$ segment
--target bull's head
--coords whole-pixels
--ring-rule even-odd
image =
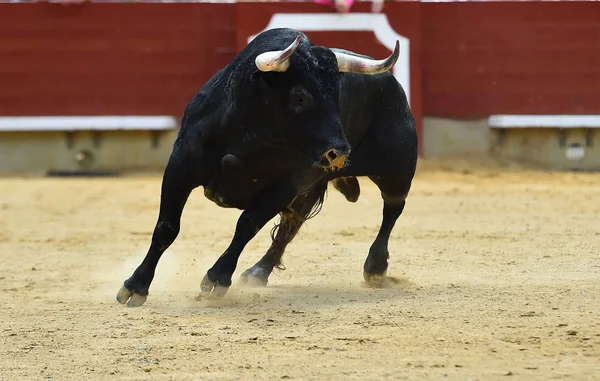
[[[385,72],[391,69],[395,64],[399,56],[399,43],[397,40],[395,48],[391,55],[385,59],[379,60],[375,60],[362,57],[339,52],[332,51],[336,58],[339,72],[349,72],[363,74],[377,74]],[[290,58],[299,45],[303,36],[299,35],[286,49],[278,51],[269,51],[258,55],[254,61],[258,69],[264,72],[274,71],[279,72],[286,72],[290,65]]]
[[[262,81],[261,104],[264,113],[279,126],[284,126],[285,133],[295,147],[309,156],[313,163],[328,170],[340,169],[346,165],[350,150],[349,139],[344,132],[340,118],[340,88],[348,92],[347,88],[341,86],[341,73],[345,72],[371,75],[386,72],[393,67],[399,56],[399,42],[392,53],[387,59],[378,60],[372,59],[349,52],[312,45],[305,35],[300,34],[285,49],[264,51],[255,57],[256,75]],[[297,31],[286,30],[264,31],[258,46],[273,46],[268,35],[277,40],[291,39]],[[345,102],[346,108],[361,107],[362,103],[349,101]],[[357,100],[364,95],[356,94]],[[344,94],[345,99],[354,99],[349,97]]]

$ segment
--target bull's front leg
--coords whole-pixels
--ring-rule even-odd
[[[162,255],[177,237],[180,229],[180,221],[183,209],[192,190],[199,185],[200,181],[197,170],[190,169],[189,162],[181,155],[173,154],[165,170],[162,182],[159,217],[153,232],[151,243],[146,256],[130,277],[126,280],[116,296],[117,301],[130,307],[137,307],[144,304],[148,295],[150,285],[153,279],[158,262]]]
[[[327,183],[325,182],[316,186],[306,193],[296,198],[290,207],[291,211],[285,211],[281,213],[281,222],[277,228],[271,245],[267,252],[255,265],[248,269],[241,275],[240,280],[241,284],[245,284],[252,287],[257,286],[266,286],[270,275],[275,267],[282,268],[281,259],[287,246],[296,236],[304,222],[310,217],[311,213],[320,208],[319,205],[323,203],[324,197],[327,187]]]
[[[294,199],[296,195],[296,188],[290,184],[286,184],[277,187],[260,198],[255,207],[249,208],[242,213],[237,222],[234,236],[228,247],[211,268],[208,270],[201,283],[201,290],[204,296],[219,299],[225,295],[232,282],[232,276],[237,266],[238,260],[245,246],[250,242],[266,223],[287,207]]]

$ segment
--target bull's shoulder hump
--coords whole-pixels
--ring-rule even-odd
[[[203,88],[194,94],[192,98],[185,108],[182,117],[182,128],[188,128],[197,125],[202,121],[205,122],[211,119],[212,114],[220,112],[219,107],[215,107],[215,104],[219,104],[221,102],[212,95],[211,96],[209,89]]]
[[[222,83],[223,75],[223,69],[213,75],[210,79],[205,82],[202,86],[192,97],[186,108],[186,112],[191,109],[195,109],[199,110],[204,103],[207,98],[214,97],[218,94],[218,86],[221,81]]]

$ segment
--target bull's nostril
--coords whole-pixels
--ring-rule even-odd
[[[329,150],[326,155],[329,160],[332,161],[336,160],[338,156],[334,149],[330,150]]]
[[[319,160],[321,166],[329,170],[341,169],[346,165],[347,153],[338,151],[338,150],[332,148],[323,153]]]

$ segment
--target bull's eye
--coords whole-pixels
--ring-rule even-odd
[[[305,89],[301,87],[294,87],[290,92],[289,102],[289,106],[294,112],[299,113],[303,111],[309,107],[312,103],[313,99],[310,93]]]

